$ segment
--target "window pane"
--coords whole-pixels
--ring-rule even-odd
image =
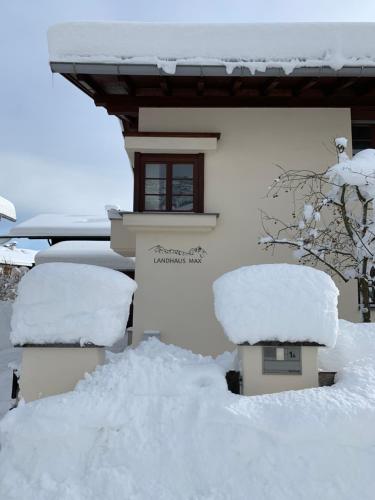
[[[146,179],[145,184],[145,194],[165,194],[166,192],[166,180],[160,179]]]
[[[173,167],[173,178],[177,178],[192,179],[193,177],[193,164],[174,164]]]
[[[146,195],[145,198],[145,202],[144,206],[145,210],[156,211],[165,210],[166,208],[166,197],[164,196],[152,195]]]
[[[145,177],[148,178],[166,178],[166,164],[147,163],[145,167]]]
[[[194,194],[193,193],[193,180],[179,179],[171,181],[173,182],[172,187],[173,194],[190,195]]]
[[[172,199],[172,210],[179,211],[193,211],[193,197],[191,196],[173,196]]]

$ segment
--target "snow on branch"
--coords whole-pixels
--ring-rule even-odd
[[[361,309],[365,321],[370,321],[369,300],[369,288],[375,275],[375,222],[373,212],[373,201],[375,197],[375,150],[370,149],[359,152],[351,160],[346,153],[347,138],[336,138],[335,143],[337,154],[337,163],[320,173],[308,170],[287,170],[280,166],[280,174],[269,187],[268,197],[277,198],[288,193],[291,198],[291,219],[287,222],[262,211],[261,216],[264,235],[259,242],[266,250],[282,245],[290,247],[293,251],[293,255],[302,263],[325,268],[331,275],[335,275],[346,282],[354,278],[359,280],[361,296]]]

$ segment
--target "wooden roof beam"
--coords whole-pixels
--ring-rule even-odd
[[[103,88],[98,85],[90,75],[82,74],[77,74],[76,77],[78,82],[89,90],[91,89],[91,92],[98,96],[100,95],[104,95],[104,93]]]
[[[135,86],[129,77],[125,75],[117,75],[117,81],[126,92],[129,95],[135,95]]]
[[[289,89],[285,89],[285,93],[270,96],[254,95],[246,95],[242,94],[237,96],[209,95],[206,92],[204,96],[190,95],[152,96],[111,96],[105,101],[96,98],[95,103],[106,107],[108,113],[117,115],[133,113],[138,111],[140,107],[251,107],[340,107],[375,106],[375,95],[361,96],[346,95],[344,94],[329,96],[322,95],[302,96],[291,95]]]
[[[203,78],[199,78],[197,82],[197,95],[202,95],[204,94],[205,86],[205,82]]]
[[[243,85],[243,80],[236,78],[233,82],[232,84],[230,93],[235,96],[238,94]]]
[[[273,89],[275,89],[280,83],[280,79],[278,78],[273,78],[270,83],[269,81],[261,90],[261,94],[264,95],[269,95]]]
[[[360,80],[357,78],[339,78],[335,85],[327,88],[329,89],[324,90],[324,94],[328,96],[334,95],[338,94],[344,90],[348,89],[357,83]]]
[[[172,94],[172,93],[169,81],[168,82],[167,78],[161,78],[160,81],[160,87],[162,90],[164,95],[169,96]]]
[[[305,82],[301,85],[293,90],[293,94],[296,96],[298,96],[315,86],[319,81],[319,79],[317,78],[312,78]]]

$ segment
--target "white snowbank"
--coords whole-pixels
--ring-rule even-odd
[[[346,184],[360,187],[363,193],[370,197],[375,197],[375,149],[367,149],[359,152],[350,159],[346,157],[348,159],[342,160],[328,169],[327,174],[330,181],[336,185],[339,186]]]
[[[375,31],[373,23],[319,23],[191,24],[118,22],[73,22],[54,25],[48,31],[49,57],[52,62],[77,62],[131,64],[151,64],[156,65],[169,73],[174,73],[177,65],[204,65],[225,66],[229,74],[236,68],[248,68],[251,72],[264,71],[270,68],[282,68],[287,75],[297,68],[307,67],[314,68],[328,67],[337,70],[345,66],[375,66]]]
[[[18,224],[9,230],[9,235],[13,237],[38,237],[47,238],[55,236],[71,237],[75,236],[98,237],[110,237],[110,222],[106,216],[99,215],[45,214],[40,214]]]
[[[14,245],[0,245],[0,264],[7,264],[17,266],[25,266],[30,267],[34,264],[37,251],[29,249],[18,248]]]
[[[21,405],[1,420],[0,489],[3,499],[74,500],[131,499],[138,500],[243,500],[251,498],[259,500],[334,500],[373,499],[374,486],[375,438],[375,374],[374,363],[347,368],[341,373],[336,386],[252,397],[235,396],[227,391],[223,372],[211,358],[206,358],[152,339],[138,347],[110,357],[112,361],[82,381],[73,392]]]
[[[13,344],[78,343],[82,344],[91,343],[98,345],[111,346],[124,335],[133,293],[137,283],[120,272],[105,268],[81,264],[55,263],[47,263],[35,267],[22,278],[18,288],[18,295],[13,306],[11,340]]]
[[[5,198],[1,196],[0,197],[0,218],[3,217],[9,220],[14,221],[16,220],[16,212],[14,204]]]
[[[335,344],[338,326],[337,299],[339,293],[333,281],[326,273],[309,267],[285,264],[266,264],[239,268],[223,275],[214,282],[213,286],[215,301],[215,313],[228,338],[237,345],[246,342],[254,344],[260,341],[273,341],[289,342],[308,341],[330,346]]]
[[[362,358],[366,358],[371,357],[375,359],[375,323],[362,323],[356,324],[343,320],[339,320],[339,331],[336,344],[333,348],[319,348],[319,367],[324,370],[331,371],[336,371],[340,370],[351,363],[356,363],[361,366],[362,364]]]

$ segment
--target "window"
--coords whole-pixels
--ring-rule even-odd
[[[156,155],[136,153],[135,162],[134,211],[181,212],[203,212],[203,154],[189,155]]]
[[[263,374],[302,374],[301,365],[301,346],[276,347],[270,346],[265,346],[263,349]]]
[[[370,148],[375,148],[375,124],[367,123],[363,123],[357,122],[352,124],[352,144],[353,154],[355,154],[362,150]]]

